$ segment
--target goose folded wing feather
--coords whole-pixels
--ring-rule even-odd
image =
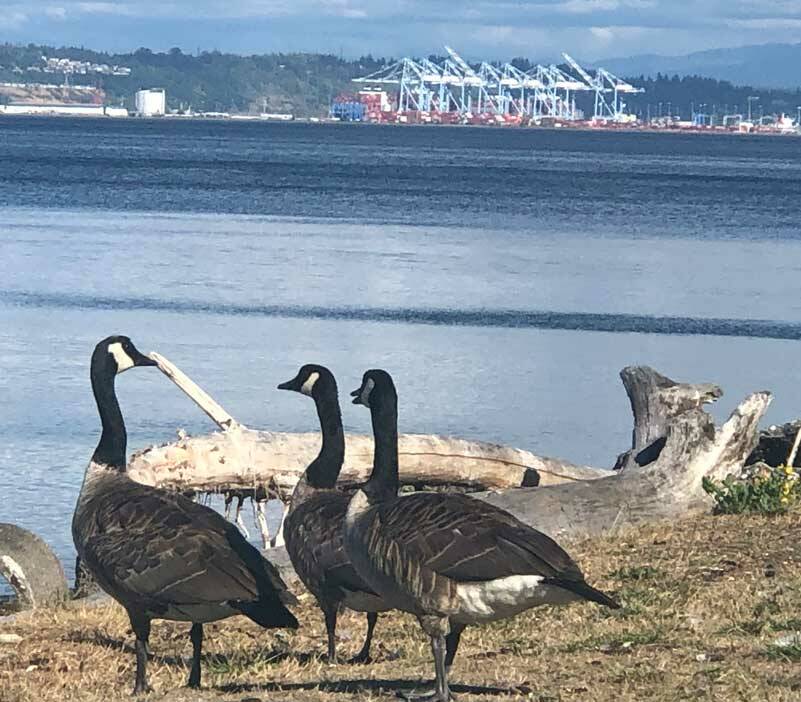
[[[239,533],[235,526],[225,521],[223,517],[180,496],[159,494],[155,492],[151,495],[116,505],[107,505],[105,518],[100,517],[106,529],[87,540],[86,549],[87,560],[97,562],[100,572],[108,572],[130,592],[144,599],[165,604],[174,602],[193,603],[217,603],[227,601],[249,601],[258,598],[259,588],[248,562],[264,569],[264,576],[272,582],[277,573]]]
[[[304,544],[303,548],[295,549],[295,557],[304,561],[301,565],[304,572],[322,574],[327,588],[337,587],[352,591],[362,591],[374,594],[356,573],[345,551],[341,522],[348,498],[343,494],[340,499],[312,499],[301,507],[294,516],[299,517],[286,533],[288,538],[298,540]]]
[[[562,548],[547,536],[529,527],[505,512],[468,496],[436,493],[418,494],[395,501],[382,510],[380,517],[384,538],[397,544],[407,558],[413,559],[424,569],[459,582],[481,582],[517,575],[536,575],[555,580],[583,580],[582,573]]]

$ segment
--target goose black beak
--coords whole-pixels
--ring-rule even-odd
[[[296,377],[291,380],[282,383],[277,386],[277,389],[281,390],[285,390],[300,391],[300,385],[298,381],[298,377]]]
[[[349,394],[353,397],[352,403],[355,405],[363,404],[361,400],[361,393],[362,389],[361,387],[353,391]]]
[[[158,364],[155,360],[143,354],[137,350],[134,350],[133,354],[130,354],[134,363],[134,366],[138,367],[147,366],[157,366]]]

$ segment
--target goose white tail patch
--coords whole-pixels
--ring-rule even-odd
[[[459,602],[459,612],[454,618],[465,623],[476,621],[489,621],[509,617],[535,606],[546,604],[565,604],[581,598],[560,587],[543,583],[543,577],[534,575],[515,575],[484,582],[460,583],[457,587],[457,595]]]
[[[306,395],[311,396],[313,387],[319,379],[320,375],[318,372],[312,372],[302,386],[300,392]]]
[[[358,517],[368,510],[370,506],[367,496],[363,490],[358,490],[350,500],[346,514],[346,523],[350,525],[354,524]]]
[[[117,368],[117,374],[121,373],[131,368],[135,365],[133,360],[125,351],[120,342],[116,342],[108,346],[108,351],[114,358]]]
[[[369,407],[369,398],[372,391],[375,386],[375,382],[372,378],[368,378],[362,389],[360,400],[364,406]]]

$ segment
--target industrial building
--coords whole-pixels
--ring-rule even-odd
[[[54,104],[42,103],[13,103],[6,105],[0,105],[0,114],[11,115],[71,116],[88,117],[128,117],[128,111],[124,108],[106,106],[97,104],[61,103]]]
[[[162,116],[166,114],[166,93],[164,89],[144,89],[138,91],[135,95],[135,110],[137,115],[141,117],[149,117]]]

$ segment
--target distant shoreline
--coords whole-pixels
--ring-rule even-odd
[[[58,114],[18,114],[8,115],[0,113],[0,125],[6,120],[78,120],[112,122],[210,122],[217,123],[278,124],[335,125],[345,127],[363,127],[367,126],[405,128],[471,128],[513,131],[518,130],[596,133],[721,136],[797,137],[801,136],[801,131],[790,132],[768,131],[746,131],[715,129],[628,127],[595,127],[588,125],[565,126],[547,125],[444,124],[380,122],[350,122],[318,118],[298,117],[290,119],[260,118],[256,116],[208,116],[116,117],[104,115]]]

